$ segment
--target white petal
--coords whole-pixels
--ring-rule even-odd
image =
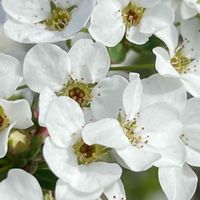
[[[95,0],[83,0],[78,2],[80,3],[77,6],[77,8],[75,8],[72,10],[72,14],[71,19],[69,23],[65,28],[63,31],[63,40],[68,38],[74,34],[82,29],[87,23],[89,19],[92,12],[94,6]]]
[[[107,188],[105,189],[104,193],[109,200],[114,199],[119,200],[117,199],[122,200],[126,200],[126,196],[123,184],[120,179],[113,184]]]
[[[83,139],[86,143],[90,145],[95,144],[99,144],[107,147],[114,148],[118,148],[116,149],[127,147],[125,146],[129,145],[129,141],[125,135],[118,121],[114,119],[106,118],[96,122],[88,124],[83,128],[82,135]]]
[[[46,137],[45,143],[43,149],[43,155],[49,167],[56,176],[69,183],[70,183],[76,180],[79,175],[78,165],[76,156],[75,155],[71,146],[68,148],[61,148],[56,145],[51,141],[50,137],[48,137],[47,139]]]
[[[114,2],[123,8],[125,7],[129,4],[130,0],[118,0],[114,1]],[[102,0],[98,0],[100,1]],[[99,3],[98,1],[97,3]]]
[[[171,142],[174,144],[169,143],[168,146],[167,146],[163,148],[155,149],[155,152],[159,153],[161,155],[161,159],[160,159],[153,164],[157,167],[168,167],[177,166],[182,167],[186,160],[186,154],[185,145],[180,141],[175,142],[177,143]]]
[[[3,98],[7,98],[11,96],[22,81],[23,80],[22,73],[22,68],[18,60],[13,57],[7,55],[2,53],[0,53],[0,85],[4,86],[0,88],[0,97]]]
[[[103,78],[107,76],[106,75],[110,67],[110,59],[108,53],[106,49],[101,43],[95,42],[89,39],[81,39],[76,42],[72,47],[69,52],[69,56],[71,63],[72,66],[71,71],[71,76],[74,80],[78,80],[82,82],[89,83],[94,83],[99,81]]]
[[[195,14],[196,16],[198,12],[193,8],[189,7],[187,3],[183,1],[181,4],[180,9],[180,13],[183,19],[186,20],[195,16]]]
[[[32,113],[28,101],[21,99],[23,100],[9,101],[2,99],[0,99],[0,106],[1,104],[3,108],[10,121],[10,123],[15,123],[15,128],[24,129],[25,129],[33,125],[32,118]]]
[[[132,147],[134,146],[130,145],[129,146],[123,149],[117,149],[116,152],[120,157],[126,165],[127,168],[133,171],[139,172],[137,171],[143,171],[149,169],[151,166],[152,168],[153,163],[160,158],[160,155],[144,149],[142,148]]]
[[[47,28],[45,24],[38,23],[30,24],[24,24],[19,22],[12,19],[9,19],[4,25],[4,30],[7,36],[13,40],[18,42],[25,43],[38,43],[55,42],[60,41],[66,39],[63,34],[63,32],[57,31],[52,31]]]
[[[68,58],[68,54],[60,48],[58,46],[51,44],[40,44],[35,46],[27,53],[27,54],[24,60],[24,67],[23,72],[24,74],[24,78],[27,84],[33,91],[38,92],[39,92],[46,86],[53,90],[54,91],[61,89],[62,85],[67,82],[68,77],[68,73],[70,69],[70,64]]]
[[[183,40],[183,46],[184,44],[183,53],[189,57],[197,58],[199,54],[199,46],[195,44],[200,43],[200,38],[199,29],[200,23],[198,19],[199,18],[193,18],[193,19],[182,22],[181,23],[180,29]],[[195,61],[193,61],[189,66],[192,64],[194,64]],[[192,49],[194,50],[191,50]]]
[[[182,84],[180,80],[175,78],[169,77],[165,77],[158,74],[155,74],[146,79],[143,79],[143,105],[147,106],[148,105],[158,102],[164,102],[168,103],[173,106],[180,111],[182,111],[185,106],[187,98],[187,94],[183,84]]]
[[[117,2],[111,1],[101,0],[94,9],[91,16],[91,24],[89,28],[89,31],[92,36],[95,40],[100,42],[106,45],[107,46],[114,46],[121,41],[124,35],[125,31],[125,26],[123,22],[122,14],[120,10],[121,8],[119,4]]]
[[[187,101],[184,111],[183,109],[183,111],[181,116],[183,124],[184,124],[184,127],[188,127],[188,128],[190,127],[195,129],[199,129],[200,132],[200,112],[199,114],[200,106],[200,98],[192,98],[188,100]]]
[[[186,154],[187,152],[186,157],[186,161],[189,165],[193,166],[200,167],[200,151],[196,149],[194,149],[188,146],[186,146]]]
[[[8,138],[11,130],[15,125],[15,123],[14,123],[9,126],[9,127],[4,130],[5,131],[0,132],[0,158],[2,158],[6,155],[8,148]]]
[[[81,1],[79,0],[69,0],[65,1],[61,0],[53,0],[54,3],[59,7],[64,8],[62,9],[70,8],[72,6],[76,5]]]
[[[161,29],[169,27],[174,21],[174,15],[173,10],[169,7],[162,4],[160,4],[153,7],[146,9],[142,18],[139,26],[139,30],[143,33],[150,34],[155,33]]]
[[[94,116],[98,119],[104,118],[107,117],[117,118],[119,111],[123,110],[122,95],[128,83],[128,81],[124,78],[123,77],[118,75],[114,75],[114,76],[103,79],[94,87],[93,92],[93,99],[91,103],[91,109],[93,110]]]
[[[135,2],[140,6],[144,8],[147,8],[152,7],[159,3],[160,3],[161,0],[132,0],[132,2]]]
[[[19,169],[11,169],[8,174],[7,178],[3,180],[0,184],[0,190],[1,198],[7,200],[14,200],[12,199],[21,200],[28,200],[26,199],[33,200],[42,200],[43,196],[41,188],[36,178],[23,170]]]
[[[195,97],[200,97],[200,74],[195,74],[190,73],[182,75],[181,79],[186,89],[189,93]]]
[[[45,127],[45,121],[46,113],[48,109],[48,107],[51,101],[57,97],[55,93],[51,90],[49,88],[45,87],[41,92],[39,98],[39,123],[40,125]]]
[[[156,70],[162,75],[172,75],[176,77],[179,77],[178,73],[176,71],[173,67],[170,62],[171,59],[169,54],[168,53],[164,48],[160,47],[157,47],[153,49],[153,52],[156,56],[156,64],[155,62]]]
[[[84,125],[84,115],[78,103],[68,97],[59,97],[50,102],[46,115],[45,123],[50,135],[53,142],[59,146],[64,147],[68,146],[70,141],[71,141],[71,137],[78,134]]]
[[[128,119],[130,120],[134,118],[136,113],[139,112],[141,106],[142,94],[143,88],[139,75],[137,75],[134,80],[131,80],[131,81],[127,86],[124,91],[123,96],[123,103],[124,109]]]
[[[139,27],[137,26],[135,27],[131,27],[131,28],[127,30],[126,36],[127,40],[131,42],[139,45],[144,44],[148,41],[150,36],[151,36],[151,34],[147,34],[140,32]]]
[[[181,200],[186,200],[191,199],[195,192],[197,185],[197,177],[196,175],[189,166],[186,165],[182,168],[177,167],[169,168],[160,168],[159,171],[159,179],[161,186],[165,193],[168,198],[168,199]]]
[[[144,128],[142,134],[147,135],[145,136],[150,135],[149,136],[148,140],[150,145],[160,148],[161,147],[165,147],[178,141],[179,141],[179,136],[182,131],[182,123],[181,125],[179,114],[176,109],[168,104],[163,102],[159,102],[159,103],[152,104],[147,107],[141,111],[138,123],[138,127],[143,126]]]
[[[76,179],[76,181],[74,177],[74,182],[71,183],[72,187],[73,187],[83,192],[91,192],[98,191],[109,186],[121,177],[122,170],[118,164],[114,163],[95,162],[88,165],[80,165],[79,167],[80,171],[79,175]]]
[[[173,53],[178,45],[178,41],[179,35],[177,28],[173,25],[171,26],[166,28],[159,31],[154,34],[165,43],[171,53]]]
[[[3,0],[2,3],[2,5],[5,11],[12,17],[21,22],[26,23],[31,23],[40,22],[46,19],[47,19],[51,12],[50,2],[46,0],[40,1],[42,0],[33,0],[35,1],[29,0],[16,0],[18,1],[12,0]]]
[[[99,191],[96,191],[92,193],[87,193],[81,192],[77,190],[76,190],[70,186],[71,185],[64,182],[60,179],[57,181],[56,188],[56,200],[66,200],[67,197],[67,199],[76,200],[93,200],[98,198],[102,194],[103,190],[103,189]]]
[[[88,123],[96,121],[96,118],[94,116],[92,111],[90,107],[83,107],[82,109],[84,114],[85,122],[85,124],[89,124]]]

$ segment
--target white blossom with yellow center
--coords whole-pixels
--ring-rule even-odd
[[[145,105],[143,99],[143,88],[140,80],[138,74],[130,74],[130,79],[131,81],[126,88],[123,95],[123,100],[124,112],[122,111],[117,120],[113,119],[103,119],[97,122],[94,122],[93,127],[90,123],[84,129],[83,138],[87,144],[91,145],[94,144],[100,144],[115,149],[117,158],[119,163],[128,168],[134,171],[142,171],[149,168],[153,165],[160,166],[169,166],[173,164],[183,165],[185,152],[182,144],[179,140],[179,133],[181,132],[182,128],[178,113],[171,105],[164,101],[152,102],[151,104]],[[178,160],[175,152],[179,152],[180,150],[179,158]],[[93,128],[95,125],[100,127],[97,129]],[[84,134],[84,133],[90,132],[93,134]]]
[[[94,5],[94,0],[67,0],[69,1],[61,0],[19,0],[18,1],[12,0],[3,0],[2,3],[4,9],[9,16],[12,16],[5,22],[4,28],[6,35],[16,41],[24,43],[38,43],[53,42],[62,41],[70,38],[74,34],[81,30],[86,24],[89,19],[91,13]]]
[[[194,18],[194,19],[182,22],[181,24],[182,44],[178,45],[178,40],[177,33],[173,32],[175,34],[171,36],[171,45],[167,47],[169,48],[169,52],[165,49],[161,47],[156,47],[153,51],[156,56],[156,61],[155,65],[157,70],[161,75],[165,75],[173,77],[180,79],[189,93],[196,97],[200,96],[200,48],[198,44],[200,43],[199,20]]]
[[[89,145],[85,143],[82,136],[89,134],[93,134],[89,131],[85,132],[85,121],[83,112],[78,103],[69,97],[59,97],[50,102],[46,115],[46,126],[50,136],[45,141],[43,152],[44,157],[50,168],[55,174],[59,178],[68,183],[69,187],[86,195],[89,193],[94,193],[98,195],[102,194],[104,190],[120,178],[122,170],[118,164],[114,163],[107,163],[106,161],[110,149],[101,145],[93,144],[95,145]],[[94,127],[95,129],[99,129],[99,125]]]
[[[99,118],[99,113],[103,112],[106,110],[111,110],[107,117],[113,114],[113,109],[109,109],[106,102],[115,100],[115,107],[118,107],[121,102],[120,97],[124,89],[127,84],[127,80],[118,75],[105,78],[110,68],[110,59],[105,46],[98,42],[94,42],[90,39],[80,39],[72,46],[68,53],[57,46],[52,44],[41,44],[37,45],[30,50],[25,57],[23,70],[25,82],[34,91],[40,93],[40,112],[39,121],[44,127],[44,116],[47,108],[50,101],[57,96],[68,96],[75,100],[83,108],[90,108],[96,118]],[[115,113],[116,117],[119,111],[118,109]]]
[[[173,10],[169,7],[165,5],[160,3],[160,0],[118,0],[112,1],[102,0],[97,3],[94,9],[91,16],[91,24],[89,28],[89,32],[95,40],[101,42],[107,46],[111,47],[117,45],[121,41],[126,33],[126,39],[133,43],[138,44],[143,44],[147,42],[152,35],[159,31],[172,25],[174,20],[174,15]]]

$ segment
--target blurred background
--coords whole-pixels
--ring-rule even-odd
[[[158,177],[157,168],[153,168],[145,172],[135,173],[124,169],[124,174],[123,172],[122,180],[124,184],[127,196],[127,200],[168,200],[162,191],[162,190],[159,184]],[[109,52],[111,57],[112,63],[117,67],[117,63],[120,63],[120,66],[126,66],[133,65],[154,63],[154,56],[151,52],[152,48],[156,46],[162,42],[155,38],[151,38],[150,42],[146,44],[139,47],[137,46],[131,45],[131,49],[129,45],[125,40],[122,46],[121,43],[114,48],[109,48]],[[1,0],[0,1],[0,52],[4,52],[14,56],[21,60],[23,60],[24,55],[26,51],[30,48],[30,45],[23,45],[16,42],[12,41],[6,37],[3,31],[3,23],[5,20],[5,15],[2,9],[1,4]],[[147,77],[152,74],[155,73],[154,69],[150,69],[146,68],[148,69],[136,71],[140,73],[142,78]],[[200,183],[198,183],[198,188],[197,188],[195,196],[192,200],[200,200]],[[198,176],[200,176],[200,170],[194,169]],[[122,75],[127,76],[128,73],[120,72]],[[119,73],[119,70],[111,72],[114,73]]]

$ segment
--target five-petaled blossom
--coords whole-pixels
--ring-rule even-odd
[[[89,135],[94,134],[87,130],[87,124],[86,126],[83,112],[78,103],[68,97],[59,97],[51,101],[45,119],[45,123],[50,135],[45,141],[43,152],[44,157],[50,168],[60,179],[61,184],[63,180],[68,186],[70,191],[74,191],[81,192],[83,197],[85,196],[92,195],[97,197],[102,194],[104,190],[120,178],[122,171],[119,165],[115,163],[108,163],[110,148],[98,144],[88,145],[84,142],[83,135]],[[90,124],[95,129],[101,129],[97,124]]]
[[[4,9],[11,18],[8,19],[4,26],[4,30],[9,37],[16,41],[24,43],[35,43],[56,42],[65,40],[71,38],[74,34],[82,29],[86,25],[89,18],[93,9],[94,4],[94,0],[67,0],[69,1],[63,0],[17,0],[19,1],[11,0],[3,0],[2,3]]]
[[[160,4],[158,0],[151,1],[147,0],[117,0],[113,1],[101,0],[97,4],[92,13],[91,18],[91,24],[89,28],[89,32],[95,40],[101,42],[107,46],[114,46],[120,42],[126,32],[126,39],[133,43],[138,44],[143,44],[147,42],[152,35],[159,31],[172,25],[174,21],[174,14],[171,8],[163,4]]]
[[[121,103],[120,98],[127,84],[127,80],[119,75],[115,75],[111,77],[106,77],[110,67],[110,59],[106,48],[100,43],[94,42],[90,39],[81,39],[76,42],[69,51],[68,53],[57,46],[52,44],[42,44],[34,46],[27,54],[24,61],[24,67],[23,72],[25,81],[30,88],[34,91],[40,93],[40,114],[39,119],[41,125],[44,125],[44,117],[50,101],[56,96],[68,96],[75,100],[83,108],[91,108],[93,115],[97,118],[99,118],[100,113],[104,111],[109,111],[108,116],[113,115],[113,110],[108,106],[107,102],[111,102],[115,98],[115,103],[113,106],[118,108]],[[116,116],[118,111],[115,111]]]

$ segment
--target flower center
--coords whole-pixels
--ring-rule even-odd
[[[103,146],[95,144],[96,145],[88,145],[85,143],[84,143],[83,139],[79,139],[73,146],[73,149],[77,157],[78,163],[81,164],[86,164],[86,165],[91,163],[103,160],[103,159],[107,153],[108,153],[109,149]]]
[[[137,5],[130,3],[129,3],[127,7],[124,8],[122,12],[123,20],[126,26],[129,28],[133,26],[137,26],[140,22],[143,16],[145,9],[146,8],[138,7]]]
[[[119,121],[121,126],[123,129],[124,133],[127,137],[132,145],[139,148],[143,148],[143,145],[148,143],[148,140],[149,136],[145,136],[145,137],[140,134],[136,133],[137,132],[140,130],[135,130],[140,128],[137,126],[137,122],[135,117],[133,120],[127,120],[124,115],[120,112],[118,116],[118,121]],[[144,129],[144,127],[142,127],[140,131],[142,132]],[[139,117],[139,112],[138,115]]]
[[[186,74],[189,70],[190,72],[190,68],[188,67],[189,65],[193,60],[194,59],[191,59],[185,56],[181,50],[178,50],[175,55],[171,60],[171,63],[172,65],[179,74]]]
[[[57,7],[51,0],[51,13],[49,17],[44,22],[50,30],[57,31],[62,31],[68,24],[71,19],[71,15],[70,12],[74,7],[74,6],[68,9],[64,9]]]
[[[90,105],[91,100],[92,96],[92,90],[95,85],[96,84],[86,84],[81,82],[73,81],[75,80],[70,80],[64,87],[63,89],[62,89],[58,92],[57,93],[58,96],[68,96],[75,100],[81,107],[89,107]]]
[[[10,123],[9,124],[9,119],[5,113],[3,108],[4,107],[0,106],[0,132],[7,128],[8,127]]]

